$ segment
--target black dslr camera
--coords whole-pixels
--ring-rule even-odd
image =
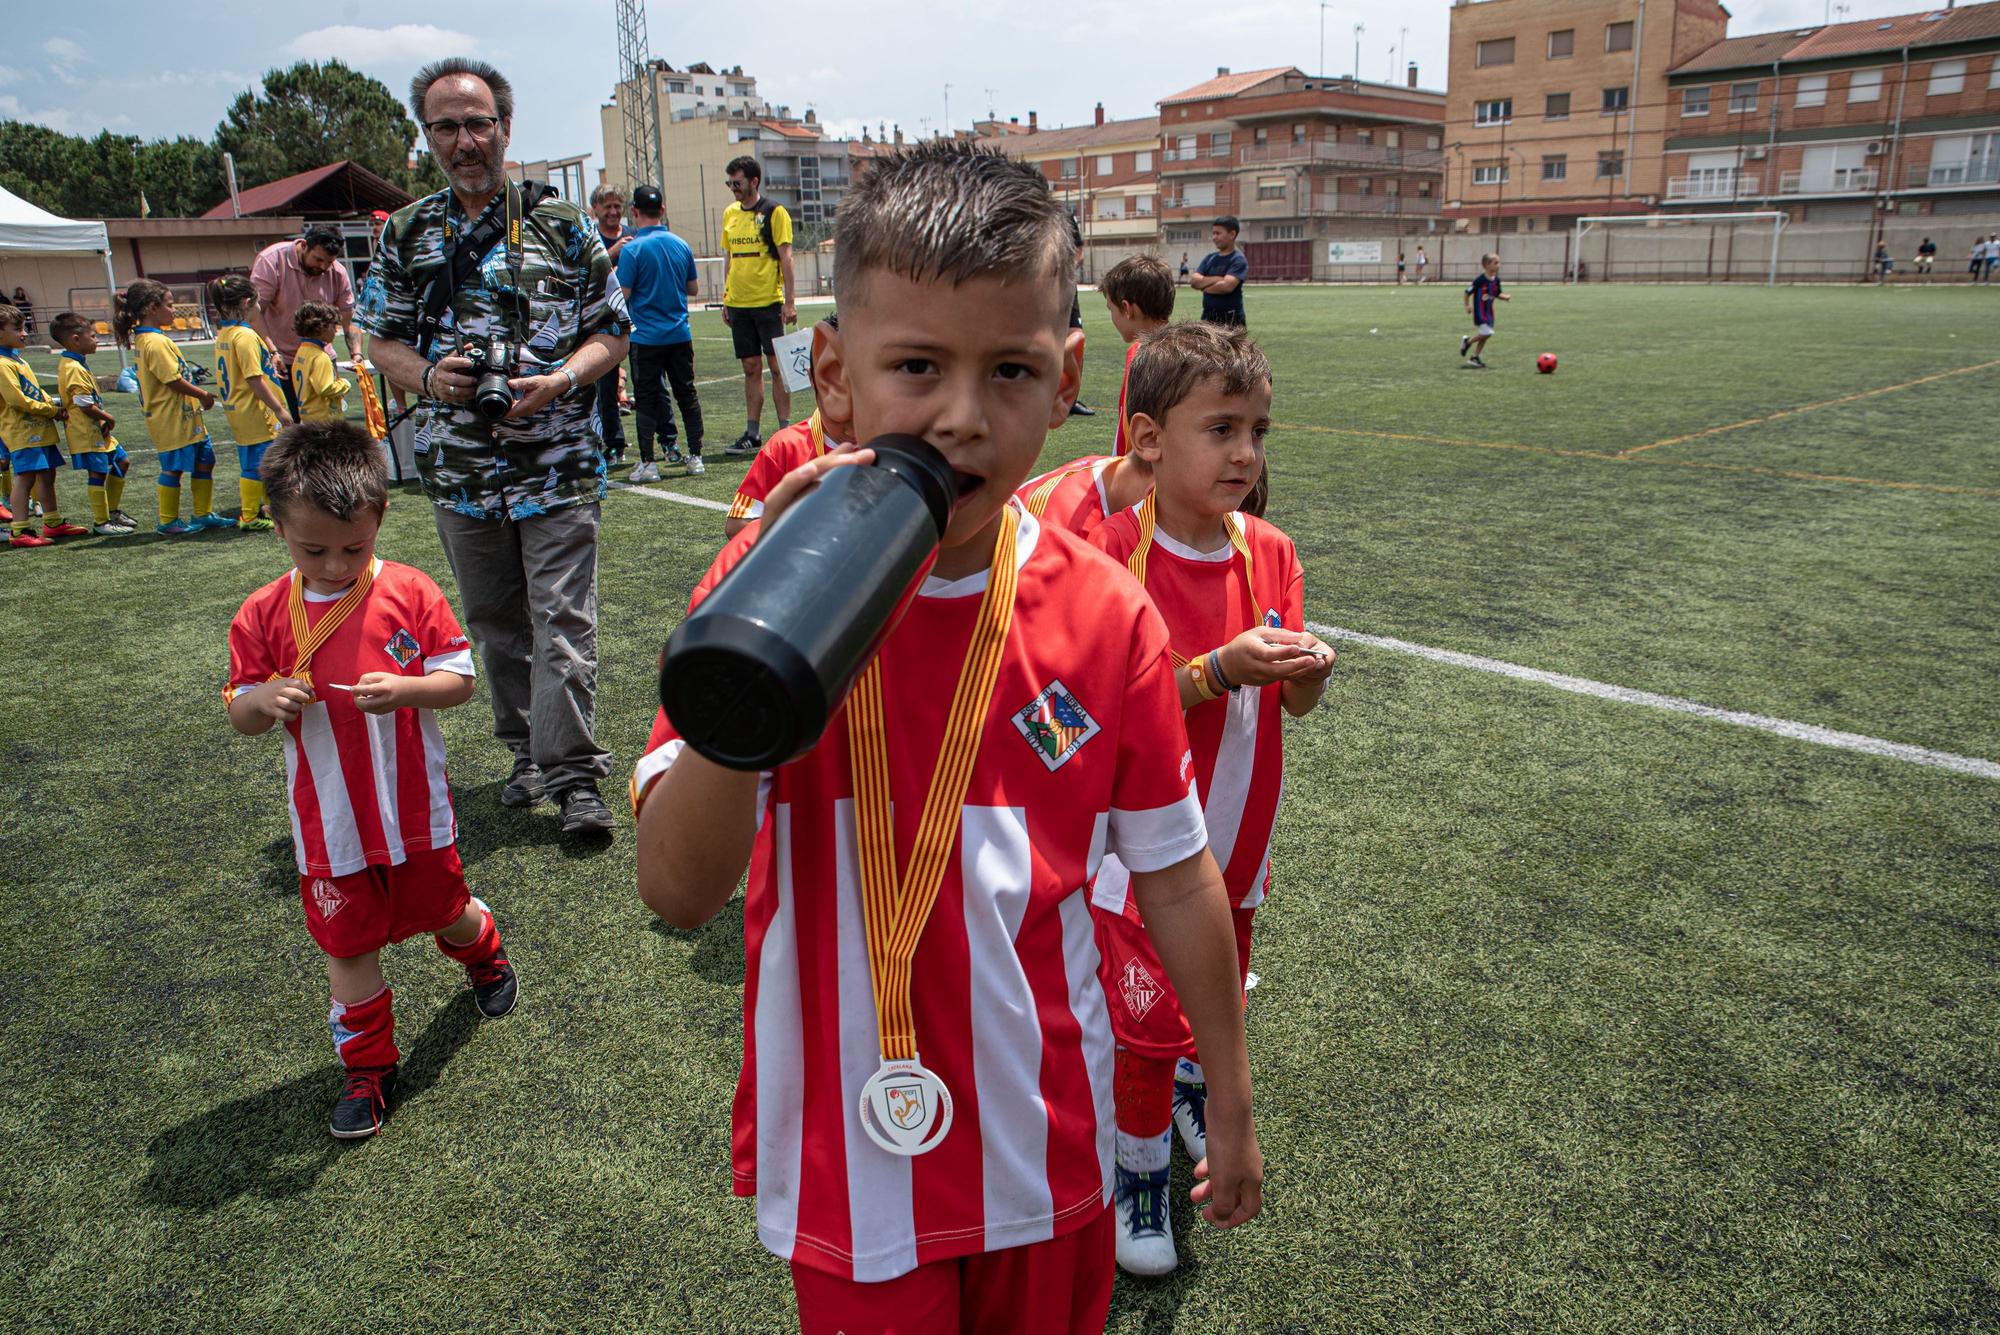
[[[462,341],[459,351],[470,362],[477,379],[472,397],[472,406],[479,415],[489,421],[497,421],[507,416],[515,401],[515,395],[509,383],[510,373],[517,360],[514,347],[504,336],[483,339],[468,337]]]

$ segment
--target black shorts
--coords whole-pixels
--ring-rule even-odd
[[[735,354],[739,360],[774,354],[773,341],[784,334],[782,302],[760,307],[732,307],[728,309]]]

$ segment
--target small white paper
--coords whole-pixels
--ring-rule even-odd
[[[773,350],[784,378],[785,386],[789,392],[799,392],[811,387],[812,330],[810,326],[774,340]]]

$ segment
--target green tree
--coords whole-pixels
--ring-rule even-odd
[[[133,172],[138,190],[142,190],[153,214],[171,217],[196,217],[227,197],[227,182],[220,151],[208,142],[182,136],[172,140],[159,140],[138,146]]]
[[[260,91],[245,91],[233,101],[215,134],[215,148],[235,155],[239,185],[248,188],[342,159],[350,160],[394,183],[407,186],[413,176],[406,163],[419,129],[387,86],[335,59],[323,63],[301,62],[287,69],[267,71]]]

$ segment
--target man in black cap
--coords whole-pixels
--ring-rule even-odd
[[[653,452],[656,432],[663,443],[668,464],[682,463],[672,411],[667,407],[663,381],[669,380],[687,430],[686,470],[689,476],[703,475],[703,418],[694,380],[693,345],[688,300],[700,291],[692,248],[666,227],[661,192],[656,186],[643,185],[634,190],[631,201],[635,229],[624,242],[617,259],[617,274],[633,325],[631,351],[638,445],[641,460],[629,476],[635,484],[660,480]]]

